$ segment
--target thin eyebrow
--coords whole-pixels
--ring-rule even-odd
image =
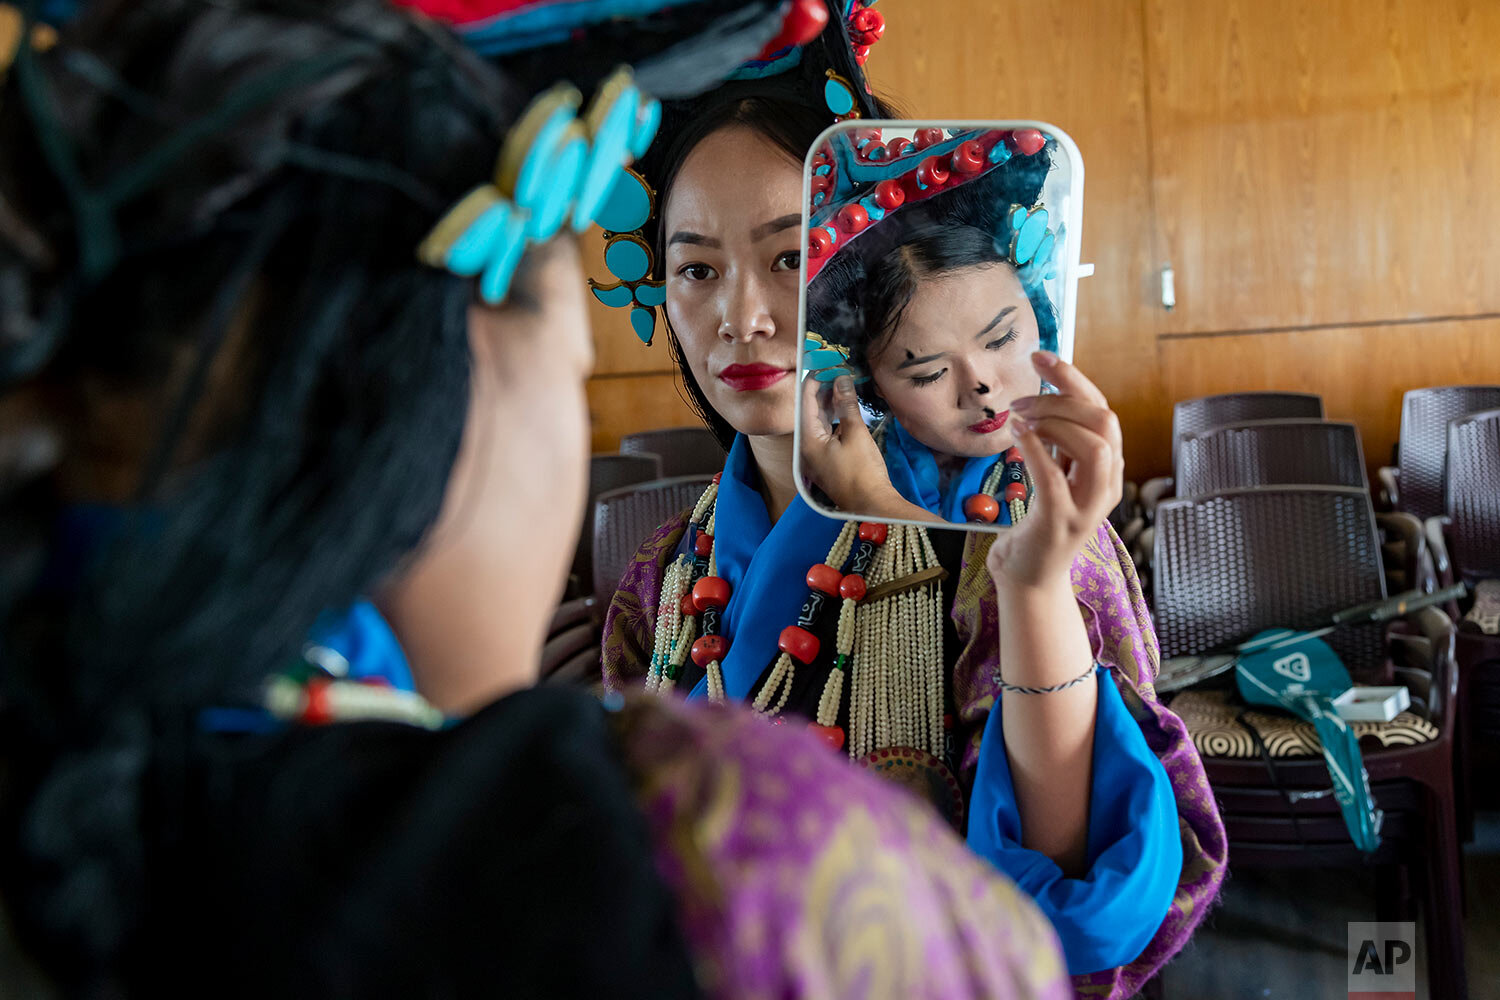
[[[942,358],[946,354],[940,353],[919,358],[909,358],[897,366],[898,371],[930,362]]]
[[[714,249],[721,249],[721,244],[718,240],[690,231],[678,231],[672,235],[668,242],[668,246],[681,243],[702,246]]]
[[[999,312],[989,324],[976,335],[976,339],[987,334],[1012,314],[1016,312],[1016,306],[1012,305],[1006,307]]]
[[[770,236],[783,231],[794,226],[800,225],[803,216],[799,212],[785,215],[763,224],[752,229],[750,234],[753,242],[758,242]]]

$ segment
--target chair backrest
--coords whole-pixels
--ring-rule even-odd
[[[668,478],[689,475],[709,475],[722,470],[727,454],[711,432],[703,427],[680,427],[639,432],[621,437],[620,452],[625,454],[650,453],[661,457],[661,475]]]
[[[1278,486],[1237,489],[1199,497],[1168,500],[1158,506],[1154,550],[1154,615],[1163,658],[1199,653],[1248,638],[1262,629],[1280,626],[1297,628],[1323,626],[1334,612],[1386,597],[1380,545],[1369,493],[1353,487]],[[1383,628],[1377,624],[1343,628],[1325,638],[1353,673],[1378,669],[1383,659]]]
[[[607,606],[624,572],[642,543],[664,522],[692,507],[712,479],[710,475],[669,478],[626,487],[603,494],[594,501],[593,551],[594,594],[601,605]]]
[[[1314,394],[1269,391],[1220,394],[1179,401],[1173,406],[1172,455],[1174,474],[1177,467],[1178,445],[1183,435],[1233,423],[1280,418],[1321,419],[1324,414],[1322,398]]]
[[[1328,485],[1366,488],[1368,484],[1358,429],[1351,423],[1292,418],[1237,423],[1185,434],[1179,444],[1175,494],[1184,497],[1242,487],[1281,485]]]
[[[661,478],[660,461],[657,456],[645,453],[629,455],[605,453],[591,455],[587,500],[584,511],[583,523],[570,572],[577,582],[578,593],[571,596],[587,596],[593,593],[593,544],[594,502],[599,495],[632,484],[646,482]]]
[[[1399,472],[1399,508],[1424,519],[1441,514],[1444,506],[1443,469],[1448,443],[1448,423],[1454,419],[1471,413],[1500,407],[1500,385],[1469,385],[1420,388],[1404,393],[1397,461]]]
[[[1500,575],[1500,408],[1470,414],[1449,423],[1445,493],[1446,512],[1451,519],[1451,557],[1457,574],[1470,579]]]

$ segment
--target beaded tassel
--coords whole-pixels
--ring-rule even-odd
[[[752,707],[759,713],[772,716],[779,714],[789,697],[795,669],[792,658],[783,651],[778,657],[765,683],[752,702]],[[774,707],[769,707],[771,697],[779,688],[781,695]]]
[[[816,721],[822,726],[835,726],[840,708],[844,684],[844,676],[848,667],[854,639],[854,627],[858,600],[846,597],[841,606],[836,639],[836,658],[834,668],[830,673],[821,696]]]
[[[671,690],[672,684],[663,685],[667,671],[675,657],[680,669],[681,657],[686,655],[686,646],[682,647],[680,657],[678,648],[683,631],[683,601],[691,590],[694,564],[690,556],[681,554],[668,568],[664,575],[657,610],[657,626],[654,638],[653,651],[645,686],[647,691]],[[690,518],[692,523],[702,525],[716,503],[718,484],[716,480],[709,484],[695,505]]]
[[[752,702],[753,708],[760,713],[774,716],[781,712],[790,696],[795,673],[797,658],[809,663],[816,652],[816,639],[811,639],[813,655],[793,657],[794,647],[788,644],[788,632],[803,633],[815,626],[821,614],[826,595],[834,591],[835,582],[814,583],[816,573],[828,574],[830,581],[838,581],[843,577],[836,568],[842,566],[850,551],[858,528],[854,522],[848,522],[842,528],[830,549],[825,562],[809,571],[809,595],[803,606],[796,626],[784,631],[780,645],[782,649],[765,683]],[[774,707],[770,702],[776,697]]]
[[[695,620],[689,616],[682,616],[680,632],[671,652],[668,665],[656,689],[664,694],[674,689],[677,681],[680,677],[688,652],[693,640],[696,627]]]
[[[781,714],[790,698],[797,665],[816,660],[818,641],[814,630],[829,598],[840,599],[834,664],[823,687],[813,728],[835,748],[843,744],[855,759],[881,748],[910,745],[940,756],[944,753],[943,701],[942,592],[935,580],[873,601],[865,601],[867,580],[873,588],[938,567],[936,553],[924,528],[847,523],[829,550],[827,561],[808,570],[808,595],[796,624],[783,630],[778,657],[751,705],[767,717]],[[727,699],[722,670],[723,639],[719,635],[719,614],[728,599],[728,584],[718,577],[714,540],[717,485],[710,485],[693,509],[692,522],[697,532],[691,553],[677,557],[664,574],[647,688],[663,692],[673,690],[690,654],[705,671],[709,699],[720,704]],[[846,736],[837,726],[846,685],[849,689],[849,732]],[[999,467],[987,478],[986,489],[996,489],[1005,470]],[[1024,516],[1025,501],[1011,506],[1012,514]]]
[[[682,615],[682,602],[687,592],[692,565],[687,556],[679,556],[668,568],[665,574],[658,606],[657,623],[652,655],[646,682],[646,690],[651,691],[660,691],[667,666],[674,653],[674,644],[681,630]]]
[[[1034,482],[1029,471],[1023,466],[1021,470],[1026,491],[1025,499],[1011,499],[1009,503],[1012,525],[1017,524],[1026,517],[1029,511],[1029,503],[1034,491]]]
[[[864,666],[852,675],[849,752],[851,758],[860,758],[877,749],[906,745],[920,748],[939,756],[943,753],[942,703],[943,663],[941,634],[942,600],[940,588],[932,582],[861,607],[854,628],[853,660]],[[895,580],[935,566],[939,563],[924,530],[911,525],[891,528],[891,536],[871,571],[871,579]]]

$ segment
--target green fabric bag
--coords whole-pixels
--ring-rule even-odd
[[[1264,630],[1242,646],[1236,666],[1236,684],[1241,697],[1250,704],[1280,708],[1310,722],[1318,734],[1336,798],[1351,838],[1358,848],[1367,853],[1378,849],[1383,812],[1375,807],[1357,738],[1335,709],[1332,701],[1352,686],[1352,678],[1332,648],[1315,636],[1287,629]]]

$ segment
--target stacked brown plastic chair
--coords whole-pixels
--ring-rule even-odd
[[[1324,412],[1321,396],[1311,394],[1267,391],[1221,394],[1179,401],[1173,407],[1172,434],[1172,476],[1151,479],[1142,484],[1138,492],[1145,524],[1153,524],[1156,506],[1169,495],[1190,496],[1178,480],[1180,442],[1185,435],[1200,433],[1216,427],[1253,421],[1280,419],[1322,420]],[[1129,547],[1145,581],[1149,578],[1154,531],[1147,527]]]
[[[599,657],[603,616],[610,595],[605,595],[602,602],[593,593],[593,529],[596,497],[630,484],[651,481],[660,477],[660,461],[655,455],[596,454],[591,456],[588,495],[583,524],[571,569],[568,598],[555,611],[541,659],[541,679],[546,682],[592,684],[600,678]]]
[[[601,636],[596,614],[596,600],[592,595],[563,602],[554,614],[542,653],[540,677],[543,682],[591,686],[601,681]]]
[[[1462,890],[1452,765],[1456,685],[1453,624],[1445,614],[1431,607],[1387,626],[1368,624],[1340,630],[1326,637],[1358,683],[1405,683],[1414,706],[1389,723],[1349,723],[1357,733],[1376,804],[1385,812],[1380,850],[1366,859],[1347,835],[1312,726],[1280,714],[1236,704],[1227,691],[1188,689],[1171,701],[1198,746],[1229,832],[1231,865],[1284,867],[1374,864],[1380,919],[1405,919],[1398,865],[1407,867],[1422,885],[1431,997],[1465,996]],[[1249,637],[1264,628],[1317,626],[1338,610],[1385,597],[1380,547],[1369,496],[1359,487],[1257,487],[1164,502],[1158,511],[1155,547],[1155,615],[1164,657],[1200,653]]]
[[[1287,485],[1329,485],[1367,489],[1368,483],[1359,431],[1354,423],[1296,418],[1241,422],[1183,435],[1178,454],[1177,495],[1187,497],[1243,487]],[[1375,515],[1382,534],[1388,588],[1392,593],[1421,588],[1433,579],[1425,559],[1426,546],[1422,523],[1410,515],[1388,512]]]
[[[593,533],[594,501],[602,494],[630,485],[662,478],[660,458],[653,454],[639,453],[635,454],[596,454],[591,456],[587,500],[584,511],[583,524],[571,569],[571,597],[593,596]]]
[[[620,452],[624,454],[650,453],[659,456],[661,463],[661,476],[669,478],[690,475],[710,475],[722,469],[726,458],[726,452],[710,431],[703,427],[681,427],[645,431],[627,435],[620,440]]]
[[[1282,418],[1322,419],[1324,412],[1322,398],[1314,394],[1283,392],[1244,392],[1214,395],[1180,401],[1174,404],[1172,426],[1173,448],[1172,454],[1173,468],[1177,469],[1178,445],[1183,436],[1223,425]],[[1178,495],[1188,495],[1179,487]]]
[[[1353,423],[1291,418],[1236,423],[1184,434],[1180,441],[1177,462],[1177,496],[1188,497],[1240,487],[1283,485],[1327,485],[1365,488],[1367,482],[1358,428]]]
[[[607,609],[621,577],[642,543],[665,521],[691,508],[711,480],[711,475],[673,477],[627,487],[603,494],[595,500],[593,543],[594,588],[601,609]]]
[[[1429,521],[1429,532],[1440,582],[1446,585],[1459,580],[1472,585],[1482,580],[1500,578],[1500,409],[1483,411],[1453,420],[1449,425],[1445,495],[1446,515]],[[1457,636],[1457,656],[1460,672],[1461,742],[1461,774],[1468,780],[1469,749],[1474,739],[1500,740],[1500,637],[1464,629]]]
[[[1500,408],[1471,414],[1450,422],[1446,455],[1445,504],[1448,519],[1447,539],[1455,576],[1470,582],[1486,578],[1500,577]]]
[[[1500,407],[1500,385],[1471,385],[1422,388],[1408,391],[1403,398],[1397,466],[1381,470],[1381,478],[1388,501],[1398,510],[1410,512],[1424,521],[1443,513],[1443,474],[1450,421],[1468,414]]]

